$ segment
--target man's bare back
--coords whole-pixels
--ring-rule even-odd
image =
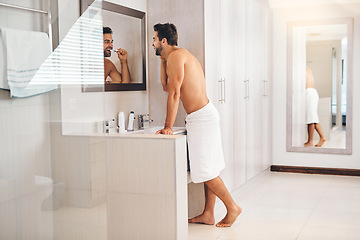
[[[314,80],[312,72],[312,71],[307,65],[306,70],[306,88],[314,88]]]
[[[209,101],[206,94],[206,85],[203,70],[200,64],[196,58],[189,52],[185,49],[181,48],[177,48],[176,50],[172,51],[168,58],[167,65],[167,70],[174,61],[180,61],[183,65],[183,80],[180,89],[180,98],[184,108],[188,115],[189,114],[198,110],[204,107]]]
[[[115,65],[108,59],[104,58],[104,80],[106,80],[106,78],[111,74],[109,73],[115,69]]]

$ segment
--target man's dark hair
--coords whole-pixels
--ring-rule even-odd
[[[103,27],[103,34],[112,34],[113,33],[111,28],[109,27]]]
[[[167,23],[163,24],[157,23],[159,24],[154,25],[154,31],[158,32],[158,37],[160,41],[164,38],[166,38],[169,45],[173,46],[177,46],[178,36],[176,26],[173,24]]]

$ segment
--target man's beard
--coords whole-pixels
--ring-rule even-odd
[[[160,56],[163,49],[161,45],[159,48],[155,48],[155,54],[158,56]]]
[[[108,51],[106,48],[104,51],[104,57],[111,57],[111,51]]]

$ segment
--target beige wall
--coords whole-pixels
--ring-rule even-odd
[[[199,61],[204,69],[204,26],[203,1],[193,0],[179,1],[157,0],[148,0],[148,38],[149,50],[148,54],[149,66],[149,88],[151,92],[150,97],[150,111],[151,117],[154,121],[154,125],[163,125],[165,121],[166,111],[167,93],[164,92],[161,85],[160,76],[160,59],[155,55],[152,46],[151,48],[153,33],[154,35],[153,26],[158,23],[164,23],[169,22],[175,24],[177,27],[179,39],[178,42],[179,47],[185,48],[193,54]],[[184,121],[186,114],[181,103],[174,126],[185,126]]]
[[[328,97],[332,97],[332,72],[333,66],[332,47],[335,46],[337,54],[339,60],[337,64],[341,64],[341,40],[335,41],[321,41],[307,42],[307,50],[306,55],[307,61],[307,65],[312,69],[314,77],[314,85],[318,92],[320,98]]]

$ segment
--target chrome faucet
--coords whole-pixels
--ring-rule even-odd
[[[103,132],[105,133],[109,133],[111,128],[116,129],[116,131],[120,128],[116,125],[115,120],[114,118],[109,120],[104,120],[103,123]]]
[[[149,116],[149,114],[139,114],[138,117],[138,122],[139,130],[145,129],[144,128],[144,124],[145,122],[149,122],[150,123],[154,121],[151,119],[144,119],[145,116]]]

